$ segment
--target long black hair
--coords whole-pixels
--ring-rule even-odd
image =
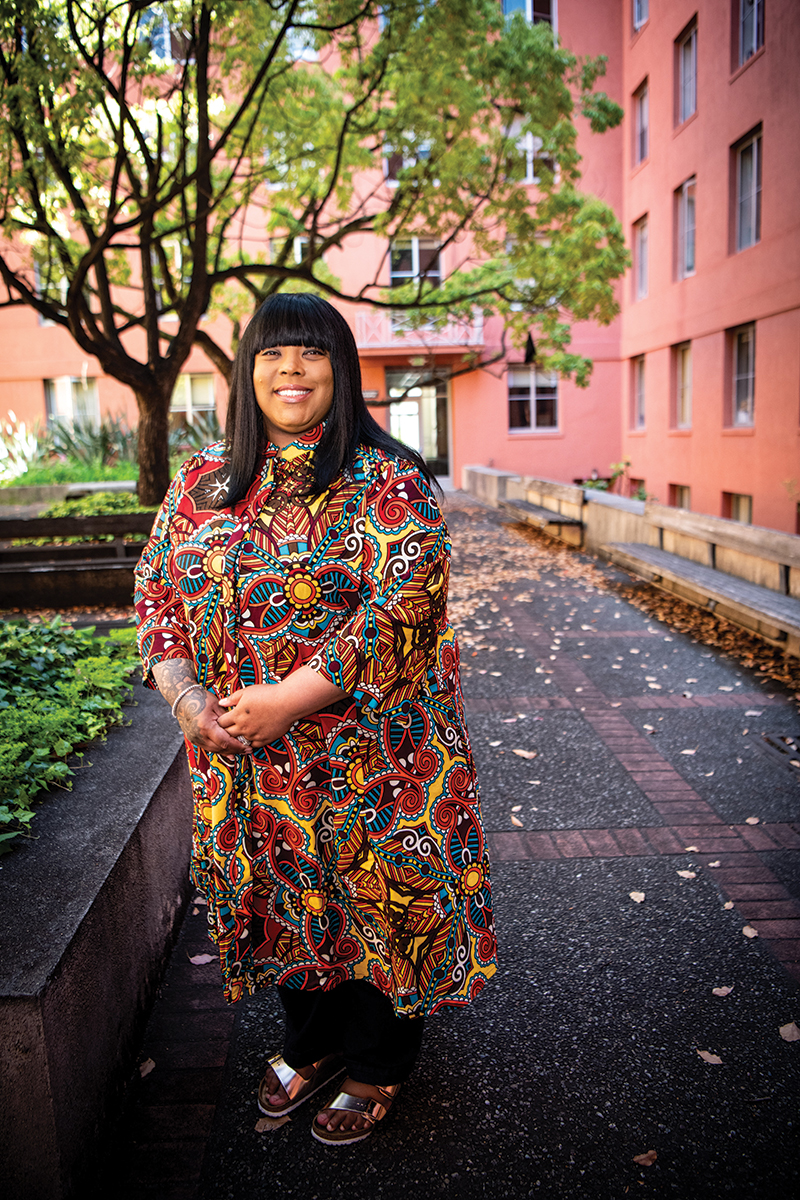
[[[314,476],[310,494],[319,496],[343,470],[353,465],[359,445],[372,447],[413,462],[430,484],[437,485],[422,455],[392,438],[371,416],[363,399],[360,367],[355,339],[345,319],[331,304],[317,295],[302,293],[277,293],[263,303],[245,329],[233,364],[226,427],[226,446],[231,468],[227,495],[219,507],[231,507],[245,496],[256,475],[257,466],[268,440],[263,416],[258,406],[253,383],[255,357],[264,349],[279,346],[306,346],[325,350],[330,358],[334,380],[333,402],[314,456]]]

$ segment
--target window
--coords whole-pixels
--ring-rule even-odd
[[[739,63],[743,65],[764,43],[764,0],[739,0]]]
[[[387,182],[392,185],[397,185],[399,181],[398,175],[400,170],[409,168],[419,163],[425,163],[430,159],[431,149],[430,143],[423,142],[418,145],[412,155],[406,155],[401,151],[389,150],[384,160],[384,176]]]
[[[746,524],[752,524],[752,495],[723,492],[722,497],[722,516]]]
[[[740,143],[734,149],[736,205],[736,250],[741,251],[759,242],[761,235],[761,177],[762,173],[761,160],[761,133],[760,128]]]
[[[645,425],[645,359],[643,355],[632,360],[632,389],[631,426],[634,430],[643,429]]]
[[[647,501],[645,480],[639,478],[629,477],[629,498],[642,501]]]
[[[558,382],[555,374],[541,372],[533,368],[509,368],[508,380],[509,430],[554,430],[558,428]]]
[[[649,90],[646,82],[640,86],[634,96],[635,128],[634,155],[634,163],[637,164],[643,161],[648,157],[649,149]]]
[[[634,246],[634,300],[640,300],[648,295],[648,218],[645,216],[635,223],[633,240]]]
[[[677,278],[682,279],[695,274],[695,236],[696,224],[695,213],[696,179],[693,177],[683,183],[675,193],[677,228]]]
[[[754,425],[755,332],[755,324],[749,324],[733,331],[730,337],[732,356],[731,418],[729,423],[735,427],[748,427]]]
[[[669,484],[669,505],[673,507],[689,510],[691,509],[690,491],[690,487],[686,485]]]
[[[697,27],[695,23],[679,37],[676,42],[678,94],[677,115],[679,124],[684,122],[696,111],[697,105]]]
[[[48,426],[58,423],[72,426],[76,423],[97,428],[100,422],[97,382],[95,378],[76,378],[67,376],[44,380],[46,416],[46,422]]]
[[[421,453],[435,475],[447,475],[449,469],[447,405],[448,388],[446,379],[431,380],[427,372],[398,370],[386,368],[385,375],[387,394],[392,401],[389,407],[389,424],[391,435]]]
[[[193,424],[195,417],[199,412],[215,411],[214,377],[212,374],[183,374],[178,377],[171,400],[170,407],[171,424]]]
[[[536,24],[541,23],[555,24],[555,14],[556,0],[503,0],[503,14],[508,17],[519,11],[529,22]]]
[[[556,165],[553,159],[542,153],[543,140],[530,132],[521,133],[522,120],[517,117],[506,130],[506,136],[516,141],[516,154],[507,159],[507,175],[526,185],[541,183],[541,174],[539,168],[543,166],[546,172],[555,175]]]
[[[672,419],[672,427],[679,429],[690,429],[692,425],[692,363],[691,342],[676,346],[673,350],[674,374],[675,383],[674,390],[674,403]]]
[[[633,25],[634,31],[639,30],[649,18],[649,0],[633,0]]]
[[[395,240],[390,245],[390,286],[394,288],[409,284],[424,278],[425,282],[436,287],[441,283],[440,248],[438,241],[426,238],[414,237]],[[392,313],[391,321],[393,332],[403,332],[408,326],[406,314],[399,310]]]
[[[144,9],[139,18],[138,33],[139,41],[149,44],[150,50],[154,57],[165,63],[173,62],[171,32],[167,13],[164,4],[153,4]]]
[[[284,260],[284,265],[298,265],[303,262],[308,244],[308,237],[304,235],[273,238],[269,238],[269,260],[271,265],[278,263],[286,250],[286,256]]]

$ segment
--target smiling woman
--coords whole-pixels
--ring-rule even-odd
[[[195,802],[192,877],[207,899],[211,933],[218,946],[229,1001],[276,983],[287,1018],[283,1052],[269,1058],[259,1090],[259,1107],[269,1117],[282,1118],[346,1068],[343,1091],[314,1118],[312,1136],[326,1144],[348,1144],[367,1138],[412,1070],[422,1041],[423,1019],[443,1006],[468,1004],[495,972],[495,944],[485,839],[460,686],[458,647],[446,613],[450,542],[424,462],[377,427],[364,406],[356,345],[346,321],[327,302],[309,295],[277,295],[260,308],[245,332],[234,366],[226,443],[210,446],[184,465],[169,491],[139,566],[137,604],[146,683],[162,690],[186,735]]]

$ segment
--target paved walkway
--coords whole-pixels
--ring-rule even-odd
[[[271,1133],[261,1131],[254,1097],[265,1055],[278,1046],[278,1010],[270,992],[228,1010],[221,999],[218,964],[189,961],[209,953],[201,903],[191,907],[147,1033],[141,1061],[155,1064],[136,1084],[115,1154],[114,1189],[126,1200],[246,1200],[261,1195],[305,1198],[530,1197],[788,1197],[797,1193],[800,1045],[781,1036],[800,1015],[800,720],[792,696],[727,657],[649,618],[612,590],[624,575],[504,527],[497,514],[457,495],[448,505],[455,550],[451,605],[460,635],[468,711],[491,841],[502,964],[498,977],[471,1008],[430,1019],[421,1063],[393,1112],[367,1145],[335,1153],[310,1140],[311,1106]],[[650,1166],[634,1160],[651,1150],[658,1155]]]

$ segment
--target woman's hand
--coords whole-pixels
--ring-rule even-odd
[[[224,714],[220,719],[220,725],[224,731],[236,737],[244,737],[254,747],[261,747],[282,737],[288,730],[300,714],[288,712],[282,700],[280,684],[268,685],[256,684],[240,689],[220,701]]]
[[[176,713],[178,724],[189,741],[209,752],[227,755],[251,753],[250,749],[220,726],[219,718],[226,714],[216,697],[204,688],[195,687],[178,702]],[[185,689],[196,683],[196,675],[193,662],[186,659],[170,659],[153,665],[153,675],[160,692],[171,706]]]
[[[309,667],[301,667],[276,684],[252,685],[238,690],[219,703],[230,711],[220,719],[221,728],[231,734],[245,737],[253,747],[260,747],[280,739],[298,719],[316,712],[348,695]]]

